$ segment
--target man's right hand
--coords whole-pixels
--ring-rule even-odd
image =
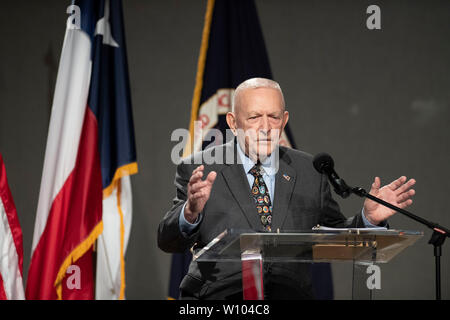
[[[208,175],[205,180],[202,180],[204,168],[204,165],[201,165],[194,170],[189,181],[188,186],[187,203],[184,210],[184,215],[186,220],[191,223],[195,222],[199,214],[203,209],[210,196],[211,190],[217,174],[215,171],[211,171]]]

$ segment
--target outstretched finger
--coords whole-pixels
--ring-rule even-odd
[[[202,181],[200,180],[190,186],[190,192],[193,194],[197,192],[197,191],[202,189],[203,188],[208,185],[208,182],[206,181]]]
[[[211,171],[208,175],[206,179],[204,180],[206,181],[210,184],[213,184],[217,176],[217,173],[215,171]]]
[[[198,172],[199,171],[203,171],[204,167],[204,165],[201,165],[197,167],[193,170],[192,175]]]
[[[200,171],[200,170],[195,173],[193,173],[189,181],[189,183],[191,186],[200,180],[201,180],[201,179],[203,175],[203,171]]]
[[[415,190],[413,189],[410,190],[401,194],[397,197],[397,203],[401,203],[408,200],[409,199],[415,194]]]
[[[371,188],[369,193],[373,195],[376,195],[381,186],[381,181],[379,177],[375,177],[374,181],[371,186]]]
[[[410,189],[416,182],[416,180],[414,179],[410,179],[409,181],[405,183],[396,190],[396,194],[398,195],[403,193]]]
[[[399,188],[404,184],[407,179],[405,176],[401,176],[401,177],[395,180],[388,185],[389,188],[393,191],[397,190]]]
[[[402,209],[403,209],[409,206],[413,203],[413,200],[411,199],[409,199],[403,202],[398,204],[398,207]]]

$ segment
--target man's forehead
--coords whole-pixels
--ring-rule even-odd
[[[245,110],[246,113],[250,115],[257,115],[262,114],[277,115],[282,114],[284,110],[280,107],[282,106],[278,107],[274,106],[274,108],[271,108],[256,106],[252,107],[250,107],[246,109]]]
[[[241,93],[240,107],[248,112],[254,112],[263,110],[268,109],[277,109],[282,110],[282,100],[281,93],[277,89],[271,88],[250,88]]]
[[[243,96],[245,96],[250,97],[248,96],[254,97],[270,95],[277,94],[275,95],[281,96],[281,94],[279,90],[275,88],[267,87],[260,87],[256,88],[248,88],[242,89],[241,93],[239,93]]]

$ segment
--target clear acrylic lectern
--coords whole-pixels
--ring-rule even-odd
[[[292,262],[319,263],[350,262],[352,267],[351,285],[351,299],[372,299],[372,291],[377,285],[376,275],[371,279],[367,278],[370,270],[375,270],[377,264],[389,262],[392,258],[423,236],[422,232],[412,231],[378,229],[325,229],[302,231],[287,231],[267,233],[256,233],[252,231],[244,230],[228,229],[221,233],[207,245],[193,255],[193,260],[200,262],[241,261],[242,265],[243,293],[244,299],[257,300],[264,299],[263,262]]]

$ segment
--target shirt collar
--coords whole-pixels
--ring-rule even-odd
[[[238,153],[244,168],[245,172],[248,173],[253,167],[256,163],[249,158],[244,152],[241,147],[239,143],[237,142],[238,148],[237,146]],[[274,154],[277,152],[273,152],[273,153],[262,162],[261,161],[261,166],[266,174],[269,176],[271,176],[275,175],[277,170],[276,169],[273,165],[275,162],[271,160],[273,160]]]

